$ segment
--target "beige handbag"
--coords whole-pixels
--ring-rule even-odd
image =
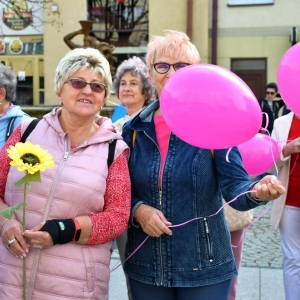
[[[238,211],[234,209],[229,205],[226,205],[224,208],[225,217],[228,227],[230,231],[234,231],[242,229],[246,227],[252,222],[253,216],[253,209],[247,210],[249,211]],[[225,203],[224,199],[222,203]]]

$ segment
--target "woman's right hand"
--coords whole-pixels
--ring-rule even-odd
[[[9,252],[10,252],[15,256],[19,258],[23,258],[26,257],[26,253],[28,253],[29,249],[29,248],[25,239],[22,234],[22,225],[19,221],[15,219],[11,219],[11,220],[6,221],[2,228],[1,233],[2,231],[2,242],[5,246]]]
[[[172,235],[172,231],[167,227],[172,225],[165,217],[161,211],[148,205],[142,204],[136,209],[134,216],[135,220],[140,224],[144,232],[150,236],[155,237],[159,237],[163,234],[165,234]]]
[[[300,137],[297,138],[288,143],[283,147],[282,152],[283,156],[286,157],[292,154],[299,153],[300,151]]]

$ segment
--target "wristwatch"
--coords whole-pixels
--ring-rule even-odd
[[[72,219],[74,223],[75,227],[75,232],[74,236],[73,241],[78,241],[80,237],[81,233],[81,228],[79,223],[76,219]]]

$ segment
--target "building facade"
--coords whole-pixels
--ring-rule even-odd
[[[58,104],[56,96],[53,90],[53,80],[56,67],[59,61],[70,49],[64,40],[66,36],[81,29],[79,21],[91,19],[94,23],[91,28],[95,37],[105,43],[112,44],[114,48],[113,53],[118,59],[117,64],[131,55],[145,56],[147,41],[154,35],[161,35],[165,29],[181,30],[187,33],[200,52],[203,63],[213,63],[231,70],[240,76],[250,87],[258,98],[264,95],[265,83],[276,81],[276,74],[278,65],[282,56],[293,43],[297,42],[298,36],[297,30],[300,26],[297,12],[300,6],[300,0],[161,0],[140,0],[136,3],[132,0],[110,0],[108,8],[103,4],[107,1],[74,0],[70,1],[58,0],[54,2],[46,0],[43,9],[36,11],[30,1],[14,1],[22,3],[22,16],[21,20],[14,13],[12,8],[7,5],[3,7],[0,43],[0,61],[6,65],[11,65],[18,77],[18,90],[16,96],[16,102],[25,107],[43,107],[54,106]],[[78,34],[71,38],[73,44],[83,45],[83,34]],[[31,17],[34,21],[34,28],[25,23],[30,21]],[[112,102],[119,102],[112,96]]]

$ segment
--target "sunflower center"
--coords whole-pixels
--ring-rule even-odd
[[[21,158],[25,164],[26,163],[33,165],[40,163],[40,162],[39,158],[35,155],[31,153],[27,153],[25,154],[22,156],[21,157]]]

